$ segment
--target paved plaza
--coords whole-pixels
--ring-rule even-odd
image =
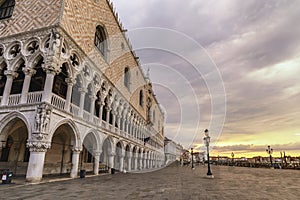
[[[47,182],[39,184],[29,184],[24,182],[24,180],[14,180],[15,184],[4,185],[0,185],[0,199],[55,199],[91,199],[183,199],[300,199],[300,170],[288,170],[270,169],[250,168],[219,166],[212,166],[212,171],[215,177],[214,179],[210,179],[206,178],[207,166],[196,166],[195,170],[191,170],[191,168],[186,166],[182,167],[174,164],[161,170],[145,173],[119,173],[112,175],[111,174],[88,177],[81,179],[60,180],[53,182]]]

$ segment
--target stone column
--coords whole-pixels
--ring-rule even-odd
[[[33,69],[26,68],[24,69],[23,70],[23,71],[25,75],[24,81],[23,83],[22,92],[21,96],[20,103],[21,104],[27,103],[27,97],[30,85],[32,75],[33,75],[37,72]]]
[[[78,174],[79,163],[79,159],[81,151],[82,150],[76,149],[71,150],[73,151],[72,158],[72,166],[70,176],[72,178],[76,178]]]
[[[47,75],[46,76],[45,84],[44,89],[42,96],[42,101],[45,102],[51,103],[52,91],[54,78],[56,73],[55,71],[51,69],[47,69],[46,72]]]
[[[50,143],[38,141],[28,141],[27,146],[29,149],[30,147],[30,155],[27,172],[26,177],[26,181],[31,182],[38,182],[42,180],[43,171],[45,155],[48,148],[49,149],[50,147]]]
[[[80,101],[79,116],[82,117],[83,117],[84,103],[85,95],[87,91],[86,89],[82,88],[79,89],[80,93]]]
[[[101,151],[95,151],[94,154],[94,174],[97,175],[98,175],[99,171],[99,163],[100,159]]]
[[[142,170],[143,168],[143,153],[140,154],[139,165],[139,170]]]
[[[112,126],[115,127],[116,115],[116,113],[113,109],[112,111]]]
[[[66,110],[68,112],[70,111],[70,107],[72,95],[72,89],[74,84],[74,80],[70,79],[72,78],[67,78],[66,81],[67,85],[68,85],[66,98],[66,102],[64,110]]]
[[[138,153],[135,153],[134,156],[134,170],[137,170],[138,168]]]
[[[110,113],[111,109],[112,108],[108,107],[107,107],[106,111],[107,110],[106,117],[106,121],[109,125],[110,117]]]
[[[124,115],[122,118],[122,132],[123,130],[126,134],[126,129],[125,125],[126,119]]]
[[[100,121],[102,121],[103,109],[104,104],[101,102],[99,106],[99,117]]]
[[[118,115],[117,120],[117,125],[120,130],[121,130],[121,122],[120,124],[121,119],[121,115]]]
[[[108,160],[109,164],[108,162],[110,169],[113,168],[114,168],[114,158],[116,154],[113,152],[108,155]]]
[[[119,168],[120,172],[123,172],[124,170],[124,154],[122,153],[119,158],[120,158],[119,160],[119,164],[120,170]]]
[[[131,165],[132,160],[131,162],[132,156],[132,152],[128,152],[127,157],[127,161],[128,165],[127,166],[127,170],[128,172],[131,171],[132,168]]]
[[[93,115],[94,117],[95,105],[96,96],[92,95],[90,96],[89,97],[91,101],[90,109],[90,113],[92,117]]]
[[[145,152],[144,157],[143,164],[143,168],[146,169],[147,167],[147,154]]]
[[[125,125],[124,126],[124,133],[125,131],[127,138],[129,133],[128,131],[129,127],[128,120],[127,118],[125,122],[124,120]]]
[[[18,75],[17,73],[12,70],[7,70],[4,72],[4,76],[5,74],[7,78],[4,90],[2,99],[1,104],[2,105],[8,105],[8,102],[9,96],[11,92],[13,81],[13,79],[17,77]]]

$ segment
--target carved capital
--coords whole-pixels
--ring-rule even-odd
[[[93,153],[95,157],[97,157],[101,155],[102,151],[94,151]]]
[[[39,141],[35,140],[31,140],[29,141],[28,141],[26,145],[28,149],[29,147],[30,151],[37,152],[46,152],[48,148],[49,150],[51,147],[51,143],[46,141]]]
[[[60,64],[59,59],[53,56],[50,56],[46,58],[45,63],[46,64],[42,65],[43,70],[48,74],[51,73],[49,74],[54,74],[54,75],[60,72],[61,71],[60,66]]]
[[[87,89],[83,88],[79,88],[79,92],[82,94],[83,92],[84,94],[88,92]]]
[[[27,75],[31,76],[35,74],[36,72],[36,70],[29,68],[25,68],[21,71],[23,71],[25,75]]]
[[[74,153],[80,153],[82,150],[82,148],[78,147],[73,147],[72,150]]]
[[[4,72],[4,76],[5,75],[8,77],[12,77],[13,79],[17,77],[18,75],[18,73],[17,73],[12,70],[5,70]]]
[[[71,78],[67,78],[65,79],[66,83],[70,86],[73,86],[75,84],[75,80]]]

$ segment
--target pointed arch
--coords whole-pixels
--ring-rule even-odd
[[[13,66],[14,71],[18,74],[17,75],[14,79],[12,84],[11,93],[9,94],[21,94],[24,80],[25,79],[25,75],[23,71],[23,70],[25,67],[25,61],[21,56]]]
[[[44,63],[44,56],[43,58],[42,54],[37,54],[32,60],[29,65],[30,66],[35,70],[35,72],[32,76],[30,82],[29,88],[29,92],[43,91],[44,89],[45,82],[46,78],[46,73],[42,67]]]
[[[5,140],[7,136],[6,136],[2,133],[6,133],[9,128],[10,130],[10,127],[6,126],[10,123],[12,123],[12,125],[13,125],[15,121],[20,120],[26,125],[28,134],[28,138],[31,138],[30,134],[31,132],[31,127],[27,119],[24,114],[21,113],[16,111],[13,111],[4,117],[0,122],[0,141],[4,141]]]
[[[86,139],[90,142],[94,143],[96,146],[96,148],[94,150],[100,151],[101,149],[102,142],[101,138],[96,130],[93,129],[89,131],[88,130],[87,134],[84,135],[83,140],[84,142]],[[90,134],[90,136],[93,136],[89,138],[88,138]]]
[[[79,131],[75,123],[70,119],[64,119],[55,124],[55,126],[51,129],[49,138],[51,138],[52,139],[54,134],[59,127],[64,126],[68,126],[66,127],[70,129],[68,129],[71,136],[71,146],[72,144],[74,148],[75,147],[81,149],[81,140]]]
[[[67,92],[68,86],[65,79],[73,77],[72,76],[72,71],[68,63],[66,62],[62,64],[60,73],[56,75],[55,76],[53,83],[52,92],[57,95],[65,99],[66,99]]]

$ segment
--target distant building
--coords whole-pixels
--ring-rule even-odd
[[[181,144],[177,144],[176,147],[176,159],[177,161],[181,161],[182,159],[182,155],[184,151],[183,146]]]
[[[177,154],[180,154],[180,150],[182,146],[178,145],[177,143],[166,137],[165,136],[164,143],[165,160],[165,164],[167,165],[177,160],[178,156],[180,161],[180,155]]]

